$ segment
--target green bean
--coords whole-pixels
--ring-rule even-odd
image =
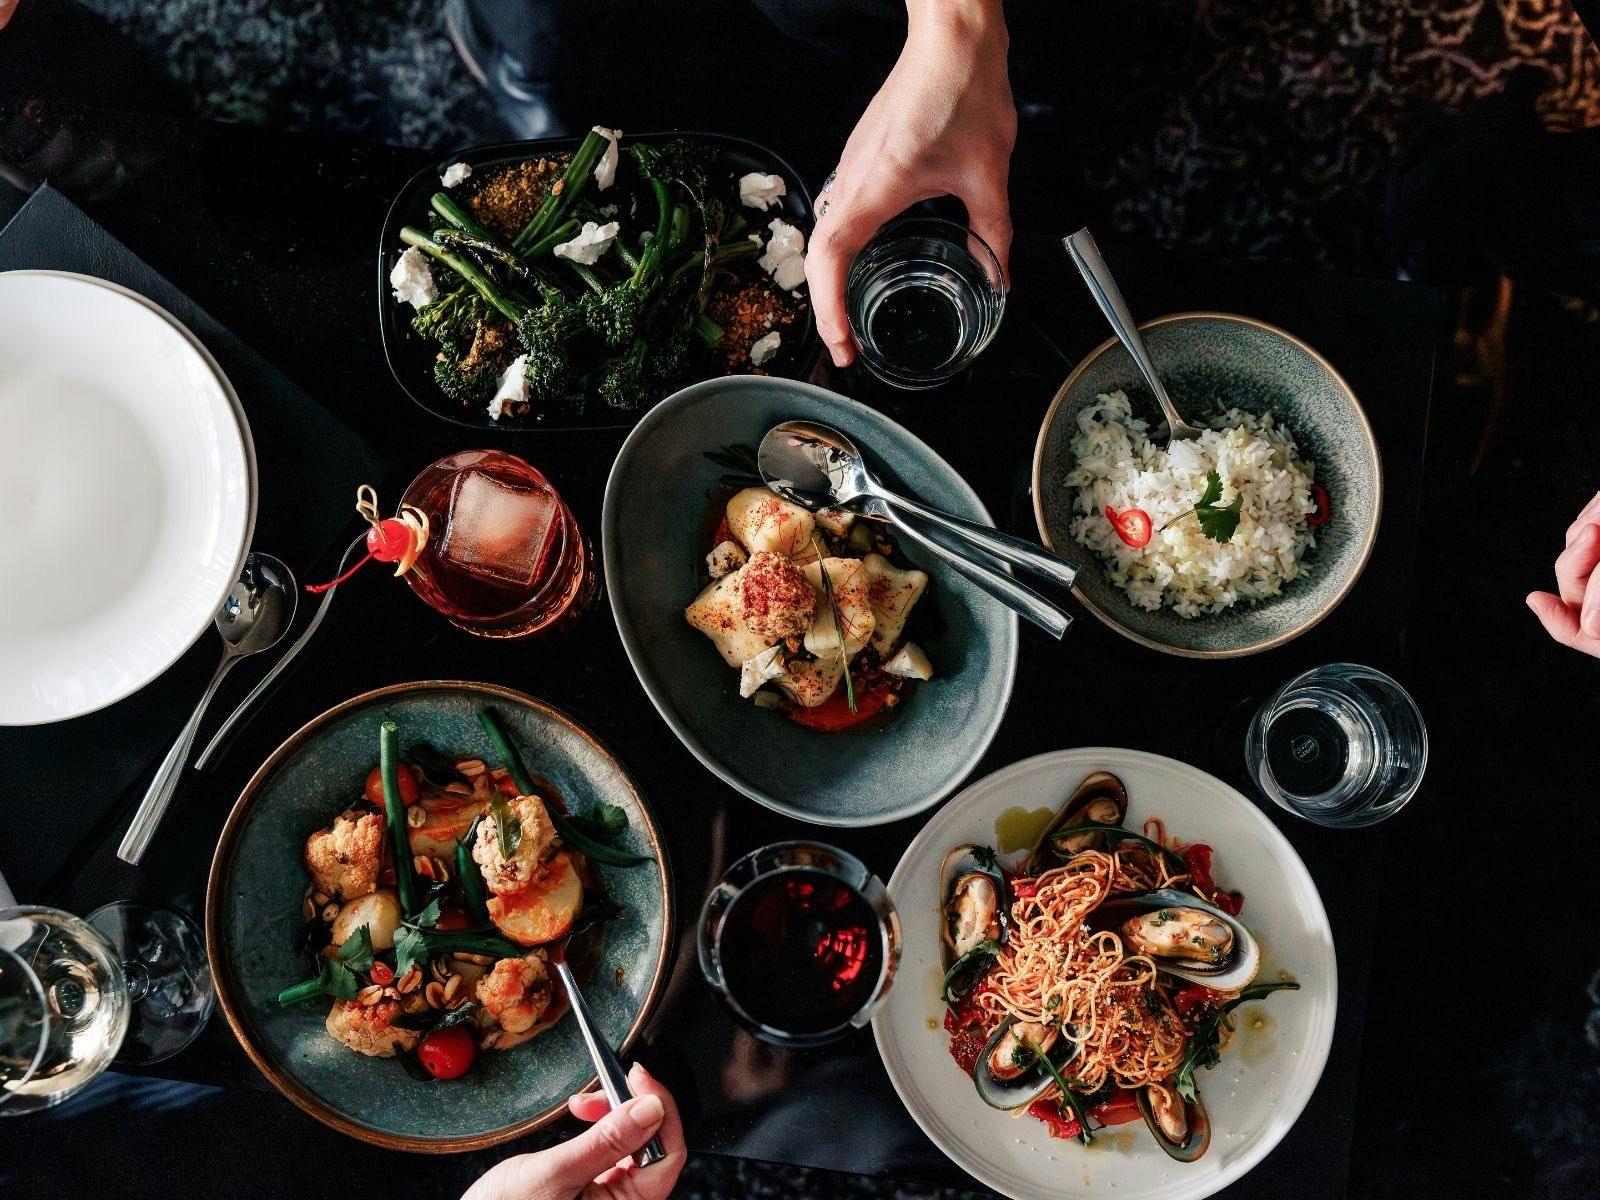
[[[397,889],[403,913],[409,916],[417,910],[416,884],[403,804],[400,798],[398,780],[399,760],[397,727],[394,721],[384,721],[380,727],[380,772],[386,817],[393,843]]]
[[[647,856],[642,856],[608,846],[585,834],[575,826],[552,805],[547,805],[547,811],[556,830],[566,844],[598,863],[618,867],[633,867],[652,860]],[[496,712],[480,703],[475,709],[480,722],[522,795],[534,794],[534,783],[518,753],[511,744],[508,736]]]

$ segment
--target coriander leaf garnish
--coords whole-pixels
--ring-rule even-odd
[[[1224,542],[1229,541],[1237,529],[1242,509],[1242,493],[1237,494],[1231,503],[1224,505],[1220,504],[1223,485],[1219,473],[1213,469],[1207,474],[1205,487],[1195,505],[1163,525],[1163,530],[1193,514],[1196,518],[1203,534],[1215,541]]]
[[[371,969],[374,955],[369,926],[364,924],[357,929],[336,951],[338,960],[353,970],[366,971]]]

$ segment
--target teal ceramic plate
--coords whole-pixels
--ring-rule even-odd
[[[666,722],[712,772],[753,800],[801,820],[836,826],[875,825],[922,811],[949,794],[974,767],[994,737],[1012,692],[1018,652],[1017,618],[943,566],[910,553],[931,582],[912,619],[936,674],[886,721],[831,735],[807,730],[738,696],[738,678],[704,636],[687,625],[683,611],[701,589],[702,537],[712,493],[725,471],[704,454],[733,444],[755,446],[768,429],[788,418],[809,419],[833,425],[851,437],[881,472],[932,505],[985,524],[993,523],[978,497],[950,465],[909,431],[873,410],[818,387],[778,378],[730,377],[693,385],[662,402],[637,424],[616,458],[606,489],[602,536],[607,587],[621,638],[640,681]]]
[[[1221,659],[1264,651],[1292,640],[1325,618],[1350,591],[1368,560],[1379,527],[1382,493],[1381,461],[1372,430],[1357,398],[1337,371],[1311,347],[1284,331],[1250,318],[1220,313],[1187,313],[1162,317],[1140,326],[1150,355],[1180,412],[1193,421],[1226,403],[1257,413],[1274,412],[1317,466],[1315,478],[1332,495],[1332,518],[1318,531],[1317,546],[1306,559],[1312,572],[1286,585],[1280,596],[1187,620],[1166,606],[1152,613],[1138,608],[1110,581],[1097,556],[1073,540],[1074,493],[1062,483],[1074,464],[1069,444],[1077,431],[1077,414],[1101,393],[1125,390],[1137,415],[1159,421],[1159,410],[1126,351],[1112,338],[1087,355],[1062,385],[1045,418],[1036,446],[1032,488],[1038,528],[1046,544],[1082,565],[1073,592],[1084,605],[1109,626],[1144,646],[1187,657]]]
[[[305,839],[359,792],[377,757],[379,723],[396,720],[403,745],[419,740],[496,763],[497,757],[475,718],[474,704],[487,701],[503,716],[533,772],[548,779],[578,812],[605,800],[627,811],[634,849],[654,855],[655,862],[626,870],[600,867],[606,889],[627,911],[608,927],[601,961],[584,990],[605,1036],[624,1051],[642,1026],[664,982],[672,926],[670,874],[664,845],[647,807],[624,769],[591,734],[551,706],[506,688],[463,682],[421,682],[385,688],[354,698],[317,717],[279,747],[248,783],[223,829],[209,878],[205,935],[220,1002],[230,1025],[256,1066],[289,1100],[334,1129],[387,1148],[440,1153],[480,1148],[509,1140],[555,1120],[565,1109],[565,1098],[595,1082],[589,1059],[570,1014],[546,1033],[513,1050],[483,1054],[466,1077],[450,1082],[414,1082],[395,1060],[362,1057],[334,1042],[323,1029],[327,1008],[313,1003],[283,1011],[271,1000],[280,989],[305,977],[306,965],[297,947],[307,878],[300,858]]]

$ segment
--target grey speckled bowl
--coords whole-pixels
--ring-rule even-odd
[[[607,587],[623,643],[643,686],[667,723],[712,772],[750,798],[801,820],[840,827],[883,823],[924,810],[949,794],[973,768],[994,737],[1012,691],[1018,652],[1018,626],[1014,615],[939,565],[917,561],[932,578],[913,620],[936,674],[885,722],[833,735],[810,731],[738,697],[738,678],[705,637],[685,623],[684,610],[702,587],[701,538],[714,489],[725,472],[704,454],[731,444],[756,445],[768,429],[789,418],[831,423],[855,440],[872,461],[916,496],[956,514],[992,525],[982,502],[953,469],[914,435],[877,412],[816,386],[775,378],[733,377],[693,385],[655,407],[628,436],[613,466],[605,494],[602,538]]]
[[[1127,352],[1112,338],[1095,349],[1068,375],[1045,417],[1036,446],[1032,485],[1036,518],[1044,543],[1082,564],[1074,592],[1083,605],[1116,631],[1148,647],[1191,658],[1225,658],[1260,652],[1289,642],[1325,618],[1353,587],[1367,561],[1378,530],[1382,496],[1381,464],[1373,433],[1359,402],[1343,378],[1316,351],[1288,333],[1254,319],[1225,313],[1197,312],[1164,316],[1140,326],[1150,354],[1180,413],[1193,423],[1226,406],[1276,414],[1316,466],[1315,478],[1331,493],[1332,513],[1307,561],[1314,570],[1285,586],[1281,594],[1254,604],[1243,603],[1221,613],[1185,620],[1167,606],[1151,613],[1135,607],[1105,574],[1097,556],[1074,541],[1070,533],[1076,494],[1062,483],[1074,464],[1069,444],[1077,431],[1077,413],[1102,393],[1125,390],[1137,414],[1158,422],[1160,411]]]
[[[532,772],[549,780],[571,807],[583,813],[601,800],[621,806],[629,814],[631,847],[654,856],[655,862],[625,870],[600,867],[606,891],[624,907],[626,915],[608,926],[601,960],[584,991],[608,1040],[625,1048],[640,1029],[664,982],[672,926],[670,877],[664,845],[644,803],[623,768],[590,734],[553,708],[509,689],[472,683],[430,682],[388,687],[345,702],[308,723],[276,750],[246,786],[225,825],[212,866],[206,902],[206,945],[223,1011],[246,1052],[276,1088],[301,1108],[335,1129],[386,1148],[440,1153],[480,1148],[509,1140],[558,1118],[567,1097],[595,1080],[578,1028],[569,1014],[549,1031],[514,1050],[482,1054],[468,1075],[451,1082],[414,1082],[395,1060],[360,1057],[329,1038],[323,1027],[327,1006],[310,1003],[283,1011],[272,1000],[280,989],[308,975],[298,947],[307,877],[301,859],[305,839],[357,796],[378,757],[378,725],[390,717],[398,723],[401,747],[424,739],[447,753],[469,752],[494,765],[497,756],[475,717],[475,702],[488,702],[501,714]]]

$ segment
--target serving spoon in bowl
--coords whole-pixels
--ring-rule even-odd
[[[1085,227],[1064,239],[1065,247],[1115,334],[1133,359],[1140,373],[1153,393],[1167,419],[1171,440],[1177,441],[1197,438],[1203,430],[1183,420],[1157,373],[1126,302],[1090,231]]]
[[[1073,619],[1058,606],[991,564],[994,559],[1032,572],[1063,587],[1071,588],[1077,572],[1075,565],[1018,537],[944,512],[889,489],[873,474],[856,445],[841,430],[816,422],[795,420],[781,423],[764,436],[757,452],[758,470],[769,488],[781,497],[811,511],[839,508],[887,519],[911,539],[974,584],[1059,640]],[[967,547],[973,554],[963,556],[924,532],[908,515]]]

